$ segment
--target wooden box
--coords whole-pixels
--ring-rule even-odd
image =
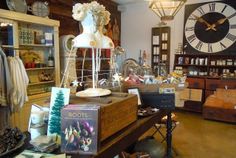
[[[70,100],[70,104],[78,104],[82,106],[85,106],[89,104],[95,104],[100,106],[99,126],[100,132],[99,141],[103,141],[104,140],[113,134],[127,126],[133,122],[137,120],[138,99],[136,95],[124,93],[116,93],[106,97],[88,98],[80,98],[75,96],[71,96]]]
[[[181,90],[180,99],[184,100],[197,101],[201,101],[202,99],[202,90],[200,89],[195,89],[188,88],[184,89],[182,92]]]
[[[203,108],[203,115],[204,119],[216,120],[225,122],[236,123],[236,109],[225,109],[217,107],[213,107],[205,106]]]

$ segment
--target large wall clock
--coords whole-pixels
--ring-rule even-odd
[[[203,3],[193,4],[185,6],[184,35],[183,43],[185,52],[188,53],[228,53],[226,54],[236,53],[236,4],[234,0],[230,1],[228,0],[226,1],[218,1]]]

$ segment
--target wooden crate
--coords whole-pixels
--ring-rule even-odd
[[[127,126],[133,122],[137,120],[137,114],[138,104],[137,100],[138,100],[136,95],[124,93],[117,93],[106,97],[90,98],[80,98],[75,96],[71,96],[70,100],[70,104],[78,104],[82,106],[86,106],[86,104],[96,104],[101,106],[100,111],[99,126],[100,132],[99,130],[100,135],[99,140],[102,141],[104,140],[113,134]]]

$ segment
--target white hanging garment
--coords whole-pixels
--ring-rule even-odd
[[[24,66],[20,58],[18,57],[8,57],[9,64],[11,75],[12,81],[14,86],[12,96],[11,95],[12,101],[12,109],[13,111],[17,111],[23,106],[26,101],[28,101],[27,91],[27,87],[29,83],[29,80]]]
[[[28,101],[27,88],[29,83],[29,79],[23,63],[21,59],[17,56],[18,57],[15,57],[18,62],[20,71],[21,72],[22,80],[23,84],[21,85],[23,86],[22,89],[24,94],[23,96],[23,100],[24,102]]]
[[[2,49],[1,47],[0,50],[0,105],[3,106],[7,106],[11,104],[11,100],[10,95],[12,94],[13,86],[12,81],[10,75],[7,59],[5,54]]]

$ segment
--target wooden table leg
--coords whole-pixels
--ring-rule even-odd
[[[166,154],[167,158],[171,158],[171,150],[172,136],[172,132],[171,128],[172,130],[172,125],[171,112],[168,112],[167,117],[167,134],[166,132],[167,140],[167,156]]]

